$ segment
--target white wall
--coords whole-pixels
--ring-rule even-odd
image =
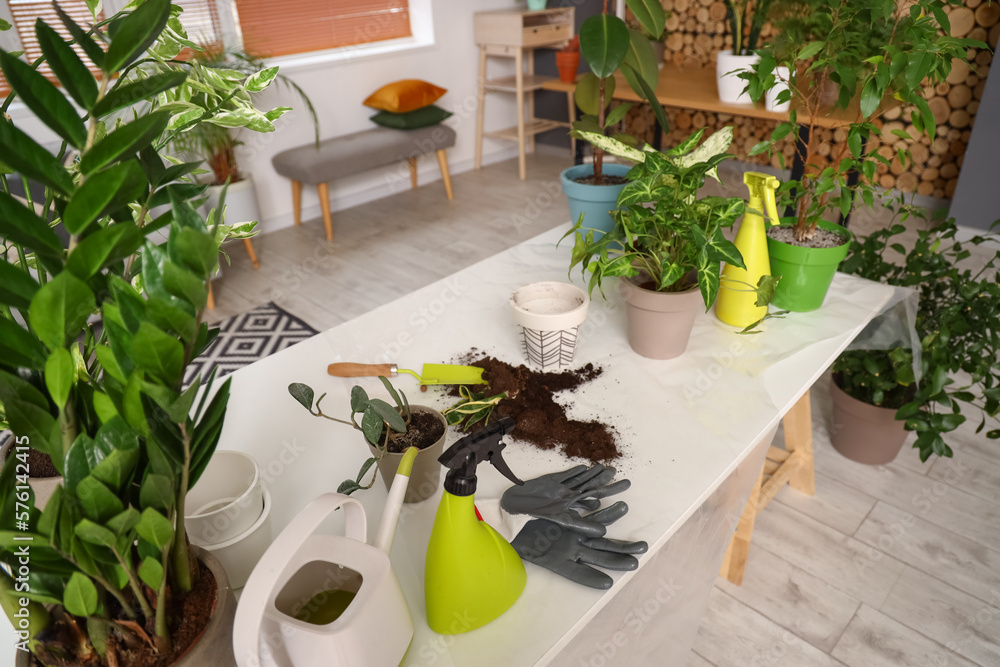
[[[376,112],[362,105],[362,101],[380,86],[399,79],[418,78],[426,80],[449,90],[436,104],[456,114],[445,122],[457,131],[456,146],[447,152],[452,174],[473,168],[478,50],[473,38],[473,12],[517,7],[511,0],[433,0],[434,45],[402,52],[313,65],[284,66],[282,72],[308,93],[319,115],[321,139],[351,134],[376,127],[368,118]],[[271,157],[282,150],[311,142],[314,135],[308,114],[294,93],[283,87],[274,85],[258,98],[260,108],[284,105],[296,108],[278,121],[278,131],[267,136],[244,132],[239,156],[241,168],[254,176],[262,218],[261,231],[266,232],[292,225],[291,182],[275,173],[271,165]],[[330,184],[331,203],[335,211],[380,198],[410,187],[408,167],[404,161],[395,167],[366,172]],[[513,95],[491,94],[486,104],[486,131],[507,127],[517,123]],[[516,155],[515,143],[484,139],[484,164]],[[440,178],[435,156],[422,156],[418,163],[420,185]],[[320,216],[320,210],[315,188],[303,187],[303,220]],[[489,75],[513,71],[504,60],[491,59]]]

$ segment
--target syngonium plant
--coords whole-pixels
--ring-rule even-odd
[[[896,410],[896,419],[905,421],[906,430],[918,433],[914,445],[924,462],[932,455],[951,457],[953,452],[944,438],[967,420],[962,407],[980,412],[977,434],[985,430],[988,420],[997,427],[986,431],[986,438],[1000,439],[1000,362],[996,353],[1000,345],[1000,285],[997,270],[1000,259],[1000,235],[978,234],[965,241],[958,241],[956,221],[951,217],[929,230],[920,230],[912,249],[908,250],[899,242],[908,229],[900,221],[852,242],[850,253],[840,270],[875,281],[917,289],[918,299],[915,327],[920,349],[917,380],[912,346],[901,344],[891,349],[860,349],[843,352],[832,367],[835,382],[845,393],[865,403]],[[900,200],[891,203],[905,217],[919,212]]]
[[[590,273],[589,291],[601,286],[604,279],[615,276],[636,279],[636,284],[660,292],[682,292],[698,286],[707,309],[715,302],[720,286],[721,261],[745,269],[743,257],[734,244],[723,236],[722,230],[732,226],[745,210],[745,202],[737,197],[697,196],[708,176],[717,177],[717,166],[730,156],[727,152],[733,137],[732,127],[724,127],[699,146],[704,130],[699,130],[669,152],[662,153],[647,146],[642,150],[634,149],[608,137],[589,135],[588,140],[598,143],[610,153],[637,163],[627,175],[628,183],[617,198],[619,209],[612,212],[616,224],[611,232],[595,237],[594,230],[585,230],[583,216],[566,235],[575,234],[570,270],[579,265],[584,273]],[[767,305],[773,293],[774,280],[766,275],[758,286],[746,286],[758,293],[759,305]]]
[[[820,142],[813,140],[803,148],[796,146],[806,173],[801,178],[786,180],[778,190],[779,206],[792,208],[793,216],[781,222],[795,224],[795,239],[801,242],[813,237],[819,221],[849,212],[856,197],[871,207],[877,195],[874,186],[878,164],[889,166],[892,160],[866,144],[870,137],[882,135],[875,122],[887,109],[900,105],[909,110],[909,118],[915,131],[934,139],[937,124],[922,91],[925,84],[941,82],[949,73],[954,60],[966,60],[968,48],[988,48],[979,40],[951,37],[947,8],[957,0],[915,0],[905,3],[887,0],[777,0],[771,17],[779,36],[757,50],[761,58],[753,71],[739,75],[747,80],[749,96],[756,102],[776,83],[775,68],[782,65],[790,69],[789,89],[778,93],[777,102],[794,101],[789,121],[777,124],[769,139],[752,148],[750,155],[768,153],[789,136],[802,136],[804,129],[815,138],[815,120],[827,113],[825,90],[831,86],[836,93],[834,106],[847,115],[848,138],[831,154],[829,166],[823,166]],[[904,167],[913,162],[908,150],[900,148],[895,156]],[[864,177],[853,187],[847,183],[851,171]],[[902,129],[892,133],[906,140],[917,139]]]
[[[611,108],[616,83],[615,74],[620,71],[630,87],[641,99],[650,103],[662,128],[667,131],[669,127],[664,111],[655,94],[659,73],[657,59],[649,40],[640,30],[629,29],[625,21],[609,12],[609,0],[604,0],[602,13],[587,18],[580,28],[579,41],[581,54],[590,69],[578,82],[575,91],[575,102],[583,114],[580,119],[572,123],[572,135],[589,141],[587,135],[596,134],[603,135],[623,119],[631,107],[632,103],[623,103]],[[663,35],[665,28],[665,14],[659,0],[625,0],[643,31],[658,39]],[[599,143],[591,142],[593,146],[593,169],[595,185],[604,185],[603,170],[603,149]],[[615,139],[634,145],[637,141],[628,135],[616,134]]]
[[[87,29],[55,7],[72,43],[40,19],[34,28],[43,57],[30,65],[8,53],[0,53],[0,66],[12,90],[2,109],[18,99],[63,140],[54,155],[9,120],[0,120],[0,356],[0,404],[18,443],[48,455],[64,479],[43,510],[36,507],[24,468],[25,451],[13,448],[0,475],[0,603],[19,634],[19,649],[31,650],[39,664],[130,665],[137,651],[152,651],[165,663],[185,648],[174,641],[179,621],[170,610],[191,591],[200,569],[189,550],[184,521],[186,492],[198,479],[216,448],[225,417],[230,382],[213,388],[213,376],[184,384],[185,370],[218,334],[204,323],[208,281],[217,268],[221,242],[228,233],[252,233],[248,227],[232,231],[212,211],[206,221],[195,210],[205,187],[189,182],[199,163],[183,163],[165,153],[177,135],[213,117],[220,108],[202,109],[196,116],[165,97],[186,81],[189,65],[173,59],[188,42],[170,0],[142,0]],[[28,201],[10,195],[9,175],[16,172],[24,181]],[[31,202],[28,178],[45,186],[45,201]],[[40,62],[48,63],[62,90],[36,71]],[[100,73],[93,75],[73,48],[75,42]],[[167,232],[167,242],[158,246],[151,238],[159,229]],[[20,552],[30,550],[30,567],[21,569]],[[54,229],[62,225],[69,237],[64,244]],[[149,212],[164,204],[168,209],[154,219]],[[226,83],[227,89],[248,85],[244,80]]]

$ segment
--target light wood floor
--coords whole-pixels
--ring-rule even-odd
[[[831,449],[827,432],[830,408],[824,380],[813,391],[817,494],[811,498],[786,487],[757,519],[745,583],[739,587],[719,578],[688,663],[689,667],[799,667],[845,665],[853,667],[1000,666],[1000,455],[995,444],[973,433],[978,421],[964,425],[949,441],[956,458],[921,465],[914,449],[906,449],[889,466],[869,467],[849,462]],[[528,181],[518,181],[516,161],[504,162],[454,177],[455,201],[446,200],[440,181],[334,215],[334,243],[325,243],[320,219],[254,239],[262,268],[255,272],[239,244],[231,248],[233,263],[215,283],[218,320],[271,300],[321,330],[336,325],[568,220],[568,206],[559,191],[558,174],[568,158],[541,154],[528,157]],[[863,231],[884,223],[879,216],[863,212],[852,226]],[[722,172],[732,192],[742,196],[741,178]]]

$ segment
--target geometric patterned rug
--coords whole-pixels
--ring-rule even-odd
[[[200,373],[206,379],[212,368],[217,367],[217,379],[253,362],[305,340],[319,332],[271,302],[247,312],[230,318],[219,323],[220,333],[207,350],[188,366],[184,380],[185,387]]]

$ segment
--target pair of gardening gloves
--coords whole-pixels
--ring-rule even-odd
[[[621,571],[634,570],[639,566],[635,554],[645,553],[649,547],[645,541],[627,542],[604,538],[608,526],[626,514],[629,506],[623,501],[618,501],[604,509],[599,509],[602,499],[625,491],[630,485],[629,480],[614,481],[616,470],[599,464],[591,467],[580,465],[562,472],[545,475],[508,489],[500,499],[500,507],[509,514],[534,516],[523,526],[511,543],[523,560],[532,562],[570,580],[592,588],[609,589],[614,582],[608,574],[596,568]]]

